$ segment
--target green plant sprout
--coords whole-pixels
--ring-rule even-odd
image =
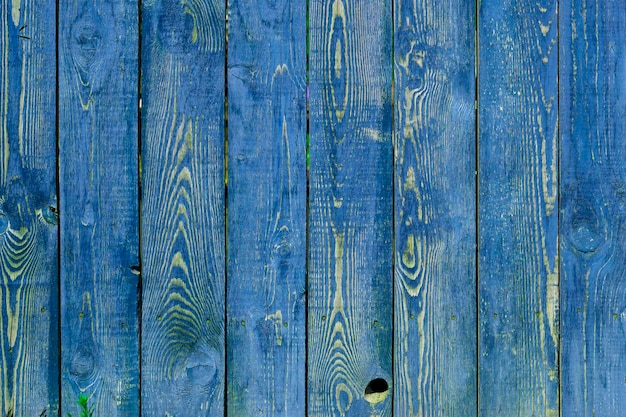
[[[94,412],[93,407],[90,409],[88,404],[89,398],[88,396],[81,393],[78,397],[77,403],[79,406],[81,410],[79,417],[93,417]],[[68,417],[72,417],[73,416],[69,413],[68,412]]]

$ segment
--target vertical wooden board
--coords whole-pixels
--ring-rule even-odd
[[[626,407],[626,288],[625,282],[626,268],[626,209],[626,166],[624,162],[626,139],[626,109],[624,105],[626,64],[626,12],[622,1],[560,1],[561,55],[560,75],[561,165],[561,200],[562,306],[562,415],[593,416],[597,417],[622,415]]]
[[[143,2],[142,23],[142,256],[143,283],[142,358],[142,413],[149,416],[224,415],[224,284],[225,256],[224,191],[224,69],[225,3],[217,0],[147,0]]]
[[[395,107],[395,238],[394,373],[394,416],[476,415],[476,290],[475,247],[476,242],[475,183],[475,5],[468,2],[404,2],[396,0],[394,9]]]
[[[502,2],[481,2],[479,14],[479,288],[480,293],[479,396],[479,414],[486,416],[557,416],[559,411],[558,347],[559,343],[558,314],[559,303],[557,245],[558,210],[557,129],[558,98],[557,73],[557,18],[556,1],[507,0]]]
[[[392,60],[391,1],[310,0],[310,165],[308,293],[308,413],[312,416],[391,416],[392,338],[392,267],[393,169],[391,136],[392,122]]]
[[[295,417],[305,415],[305,346],[306,330],[305,315],[306,195],[306,2],[298,0],[264,1],[233,0],[229,3],[228,76],[228,229],[227,346],[228,416],[251,416],[255,415]]]
[[[138,169],[137,164],[138,126],[137,119],[138,97],[137,71],[138,65],[138,3],[131,1],[113,0],[60,2],[59,15],[59,154],[61,240],[62,414],[78,415],[77,397],[81,393],[88,395],[97,415],[116,416],[135,416],[139,414],[138,234]]]
[[[55,2],[44,0],[3,1],[0,11],[0,152],[0,403],[0,416],[34,416],[43,412],[52,415],[58,413],[58,341],[58,277],[56,195],[56,140],[55,123],[56,79],[55,56],[56,28],[55,21],[56,11]]]

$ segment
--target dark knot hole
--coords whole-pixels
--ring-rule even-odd
[[[382,393],[386,392],[389,388],[388,384],[386,380],[382,378],[378,378],[371,380],[368,384],[365,390],[365,395],[380,393]]]

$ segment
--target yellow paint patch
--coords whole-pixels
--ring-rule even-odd
[[[543,36],[547,36],[547,33],[548,35],[550,29],[551,21],[546,25],[542,25],[544,24],[539,23],[540,29]]]
[[[275,329],[276,344],[281,347],[282,343],[282,335],[283,319],[281,310],[277,310],[276,313],[272,314],[266,315],[265,320],[268,321],[268,320],[272,321]]]
[[[273,75],[272,76],[272,85],[277,77],[282,76],[287,73],[288,73],[288,68],[286,64],[278,64],[276,68]]]
[[[12,11],[11,9],[13,23],[17,28],[18,24],[19,26],[20,18],[21,0],[12,0]]]
[[[387,397],[389,393],[389,390],[385,390],[387,391],[365,394],[364,397],[367,402],[371,404],[376,404],[384,401]]]
[[[549,272],[547,275],[546,289],[547,293],[546,302],[546,309],[549,329],[554,345],[558,350],[559,343],[558,324],[559,292],[558,274],[555,272]]]
[[[334,312],[343,311],[343,296],[342,292],[343,282],[343,264],[344,242],[344,237],[343,233],[338,233],[334,232],[335,242],[335,247],[334,251],[335,263],[335,269],[334,273],[335,277],[335,294],[333,306],[334,308]]]
[[[341,47],[341,43],[338,39],[335,44],[335,54],[334,58],[335,64],[334,63],[335,76],[336,78],[340,78],[341,74],[342,64],[341,65],[342,58],[341,51],[342,53]]]
[[[413,167],[409,167],[404,184],[404,192],[407,193],[410,191],[414,192],[417,202],[417,216],[419,221],[424,221],[423,211],[422,207],[421,196],[419,189],[417,186],[416,181],[415,171],[414,171]]]
[[[19,311],[19,301],[16,306],[16,310],[15,315],[10,307],[7,308],[8,322],[8,327],[9,345],[12,349],[15,346],[17,334],[18,325]]]
[[[177,161],[180,165],[188,152],[192,148],[193,138],[193,125],[191,120],[189,120],[183,136],[183,131],[185,122],[183,121],[180,126],[177,135],[177,143],[184,137],[184,141],[177,154]]]
[[[20,239],[23,239],[26,234],[28,233],[28,229],[26,227],[22,226],[19,230],[12,230],[12,234]]]
[[[188,267],[187,267],[186,263],[183,258],[182,254],[180,251],[176,252],[172,260],[172,265],[171,263],[172,268],[177,267],[181,268],[183,271],[185,275],[189,275]]]
[[[541,148],[542,189],[545,207],[547,216],[550,216],[553,212],[556,203],[557,195],[558,172],[557,171],[557,133],[559,133],[555,130],[550,146],[551,150],[550,155],[552,161],[548,164],[547,149],[547,144],[545,139],[542,139]],[[539,116],[537,121],[540,126],[540,132],[542,132],[541,125],[542,121],[541,116]]]
[[[384,138],[382,132],[379,130],[370,128],[366,128],[362,130],[364,134],[371,139],[377,142],[383,142]]]
[[[402,259],[404,266],[411,269],[415,267],[415,239],[413,234],[409,234],[407,237],[406,248],[402,255]]]

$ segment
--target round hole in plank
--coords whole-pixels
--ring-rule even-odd
[[[384,401],[387,396],[389,392],[389,386],[386,380],[382,378],[377,378],[370,381],[365,389],[364,396],[365,400],[371,404],[375,404]]]

